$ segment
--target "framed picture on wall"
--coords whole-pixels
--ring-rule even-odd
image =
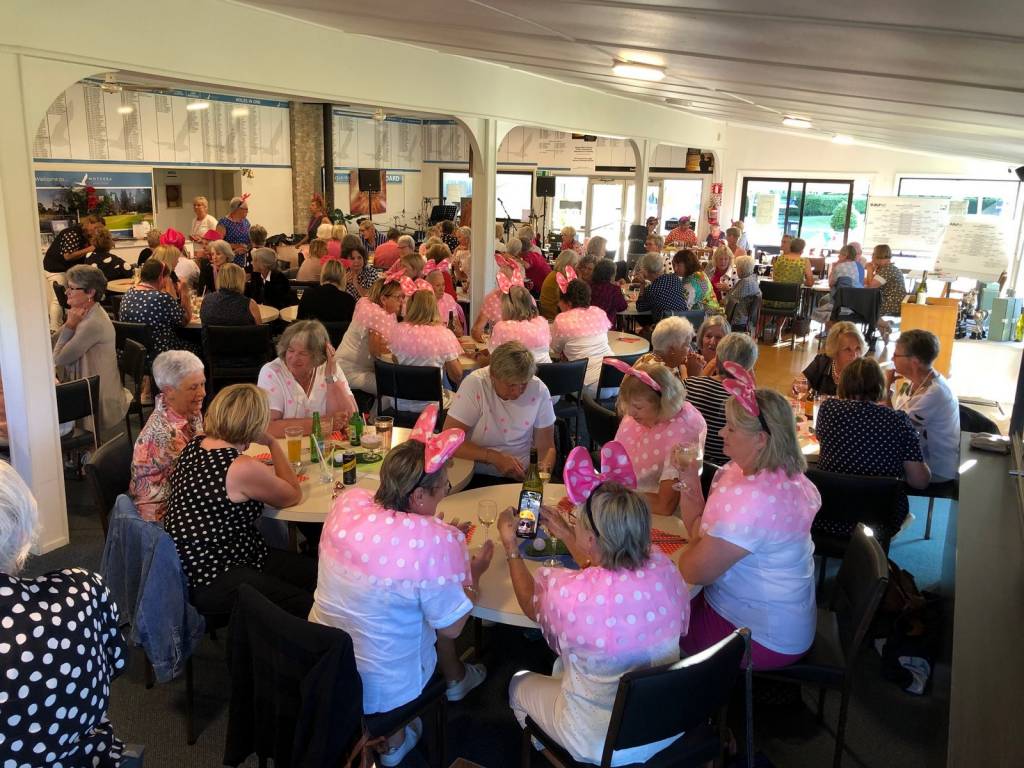
[[[182,208],[182,188],[180,184],[166,184],[165,186],[166,204],[168,209],[177,208]]]

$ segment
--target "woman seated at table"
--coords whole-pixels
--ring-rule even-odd
[[[528,349],[519,341],[508,341],[496,348],[487,367],[478,368],[466,376],[453,398],[445,423],[445,428],[457,428],[466,432],[468,437],[455,455],[475,462],[474,486],[491,484],[487,478],[505,478],[521,480],[529,463],[530,448],[535,445],[538,450],[538,468],[549,473],[555,462],[554,427],[555,418],[549,391],[536,375],[536,362]]]
[[[517,602],[527,618],[538,622],[551,649],[558,655],[550,676],[524,670],[514,674],[509,687],[509,704],[522,727],[528,717],[579,761],[597,764],[601,759],[621,675],[679,660],[679,637],[688,631],[689,611],[687,588],[671,560],[651,547],[651,517],[643,496],[632,489],[636,482],[622,446],[614,441],[605,445],[601,453],[602,472],[596,475],[585,448],[575,447],[566,464],[567,495],[576,505],[576,524],[569,524],[559,510],[543,506],[541,522],[568,545],[570,553],[583,569],[541,568],[534,575],[524,564],[516,531],[515,509],[503,510],[498,525]],[[611,765],[640,764],[650,759],[675,741],[678,736],[613,752]],[[643,594],[642,605],[634,597]]]
[[[136,266],[141,267],[152,255],[154,250],[161,242],[162,231],[156,228],[151,228],[146,235],[147,247],[141,249],[138,256]]]
[[[645,252],[656,253],[660,253],[665,247],[665,238],[655,233],[649,233],[646,238],[644,244],[645,248]]]
[[[533,297],[522,284],[522,277],[518,274],[509,281],[501,274],[498,279],[499,286],[503,293],[502,300],[502,320],[495,325],[487,342],[489,353],[493,353],[497,347],[509,341],[517,341],[523,344],[531,353],[537,363],[550,363],[551,325],[539,314]],[[477,359],[479,365],[487,365],[487,353],[480,353]]]
[[[761,294],[758,279],[754,268],[755,264],[753,256],[745,255],[736,258],[734,264],[736,280],[732,287],[725,295],[725,315],[734,327],[745,328],[750,324],[750,299]]]
[[[128,408],[128,399],[120,380],[115,343],[115,331],[109,316],[98,304],[104,297],[107,281],[102,272],[95,266],[80,264],[72,267],[66,272],[68,309],[65,321],[58,333],[53,350],[53,357],[60,381],[66,382],[98,375],[100,402],[94,404],[101,417],[97,437],[101,442],[105,433],[121,423]],[[94,430],[93,419],[87,418],[84,425],[85,429]]]
[[[114,767],[120,765],[124,748],[107,717],[112,680],[126,667],[127,651],[120,631],[118,610],[100,575],[80,568],[67,568],[35,577],[19,576],[40,529],[37,503],[26,483],[10,464],[0,461],[0,566],[0,622],[3,628],[4,679],[0,686],[0,698],[3,702],[2,749],[6,765],[49,765]]]
[[[259,307],[255,301],[244,295],[245,281],[245,271],[233,263],[226,264],[219,270],[216,281],[217,290],[204,296],[200,309],[200,317],[202,325],[235,326],[260,325],[262,321]]]
[[[695,376],[698,372],[709,376],[717,370],[716,360],[717,348],[718,343],[732,330],[724,315],[711,315],[706,317],[699,327],[696,336],[696,345],[699,352],[699,360],[697,356],[688,360],[688,370]],[[696,367],[702,361],[703,369]]]
[[[957,478],[959,465],[960,429],[959,405],[944,376],[932,367],[940,351],[939,341],[935,334],[925,330],[915,329],[902,332],[897,342],[892,357],[895,368],[894,374],[899,376],[893,388],[892,407],[907,413],[919,435],[922,455],[931,472],[931,483],[944,482]]]
[[[406,276],[413,280],[420,279],[426,264],[426,258],[417,253],[414,253],[403,256],[398,263],[404,272]]]
[[[266,392],[251,384],[235,384],[224,388],[213,399],[204,418],[205,434],[192,439],[182,450],[172,477],[164,526],[175,545],[190,587],[192,604],[203,614],[230,614],[240,586],[246,583],[291,614],[305,618],[312,606],[316,577],[316,561],[292,552],[269,548],[257,526],[265,504],[278,509],[296,504],[303,498],[300,484],[281,444],[268,431],[271,415]],[[269,445],[273,467],[243,453],[254,442]]]
[[[499,286],[485,296],[482,306],[474,322],[470,335],[478,342],[485,342],[485,334],[489,333],[493,326],[502,319],[502,298],[503,294]],[[511,255],[496,253],[495,258],[498,268],[498,274],[509,280],[518,275],[517,280],[524,280],[525,271],[520,261]]]
[[[931,474],[924,460],[918,435],[908,415],[887,405],[885,376],[874,358],[860,358],[852,361],[843,371],[838,388],[838,398],[830,398],[821,404],[815,423],[815,432],[820,444],[820,454],[817,467],[821,470],[856,475],[891,477],[902,479],[913,488],[922,489],[928,486]],[[906,494],[901,487],[898,506],[893,519],[888,522],[885,538],[892,538],[899,530],[909,510]],[[846,537],[853,533],[854,523],[842,525],[826,520],[814,526],[832,535]]]
[[[833,396],[837,394],[839,380],[846,366],[854,360],[864,356],[867,350],[867,345],[858,327],[853,323],[846,321],[839,321],[832,326],[825,340],[824,353],[819,353],[793,382],[793,392],[800,394],[807,388],[821,396]]]
[[[310,243],[307,256],[300,266],[295,279],[301,282],[319,282],[320,273],[322,268],[321,260],[327,256],[327,244],[325,240],[317,238]]]
[[[425,280],[430,273],[440,268],[443,281],[443,289],[454,301],[457,297],[457,293],[453,279],[453,265],[451,252],[443,242],[433,245],[427,249],[425,262],[421,275]]]
[[[609,361],[625,374],[618,394],[617,411],[622,418],[614,439],[625,446],[637,476],[637,489],[644,497],[652,512],[659,515],[674,515],[679,499],[679,492],[676,487],[677,473],[670,460],[674,448],[679,445],[697,446],[703,450],[707,429],[704,419],[694,406],[686,401],[686,389],[680,380],[664,365],[655,364],[639,368],[631,368],[620,360]]]
[[[253,271],[246,289],[246,294],[257,303],[280,309],[291,305],[291,289],[288,279],[277,267],[277,253],[272,249],[264,247],[254,249],[251,254],[252,258]]]
[[[200,258],[200,271],[197,292],[201,295],[214,292],[216,288],[216,279],[222,266],[228,263],[234,263],[234,254],[230,244],[222,240],[216,240],[208,243],[205,249],[208,259]]]
[[[328,222],[322,231],[318,228],[316,236],[327,241],[328,247],[328,252],[326,260],[342,260],[343,239],[349,234],[347,228],[343,223],[333,224]]]
[[[553,269],[545,278],[540,289],[539,309],[540,313],[545,319],[552,321],[559,312],[560,288],[557,278],[560,274],[564,277],[567,269],[572,269],[575,276],[575,267],[581,256],[574,250],[565,249],[561,252],[555,261]]]
[[[642,355],[633,366],[641,368],[647,365],[657,364],[664,365],[681,381],[689,377],[688,367],[694,368],[695,374],[700,372],[704,363],[703,359],[692,350],[694,331],[690,322],[686,318],[672,316],[664,318],[655,327],[651,335],[651,351]]]
[[[646,284],[638,296],[636,303],[637,312],[650,312],[653,325],[667,316],[687,310],[688,306],[682,290],[681,280],[676,274],[663,272],[664,264],[660,253],[646,253],[638,260],[635,270],[636,276]]]
[[[682,290],[685,304],[690,311],[700,310],[717,312],[721,310],[708,275],[701,269],[700,260],[694,252],[688,249],[684,249],[677,252],[672,259],[674,273],[682,280]]]
[[[299,302],[297,313],[297,319],[313,319],[325,322],[351,322],[357,301],[346,290],[346,270],[342,263],[336,260],[329,260],[323,264],[320,276],[320,284],[305,289]]]
[[[177,333],[177,329],[188,325],[192,319],[191,293],[184,284],[179,290],[175,288],[166,264],[152,257],[140,269],[140,283],[124,294],[119,309],[119,321],[141,323],[149,325],[152,336],[152,344],[147,351],[147,360],[151,363],[154,356],[171,349],[184,349],[199,354],[199,350],[192,344],[183,340]]]
[[[559,288],[561,292],[559,302],[559,313],[552,324],[551,358],[555,361],[561,360],[570,361],[587,359],[588,363],[584,380],[585,389],[595,397],[603,359],[614,354],[609,345],[607,333],[611,326],[604,311],[590,305],[590,287],[584,282],[576,278],[572,267],[567,267],[565,275],[557,274]]]
[[[681,512],[692,542],[677,561],[685,583],[705,587],[691,603],[690,630],[680,643],[684,652],[691,655],[706,649],[740,627],[749,627],[752,637],[752,661],[754,669],[774,669],[792,664],[806,653],[814,639],[816,622],[813,551],[810,528],[821,503],[817,489],[805,476],[806,462],[798,442],[790,403],[773,389],[755,389],[753,376],[735,363],[723,364],[732,377],[725,385],[735,395],[726,402],[726,425],[721,431],[725,453],[731,460],[715,476],[706,504],[697,474],[697,462],[678,467],[682,479]]]
[[[202,407],[206,392],[203,361],[188,351],[173,350],[160,354],[153,362],[153,378],[160,393],[155,399],[154,407],[134,446],[128,493],[143,519],[159,523],[164,517],[170,492],[170,481],[179,456],[184,446],[203,431]]]
[[[718,343],[715,357],[711,360],[712,372],[708,374],[695,375],[686,379],[686,398],[702,415],[707,425],[707,435],[704,448],[704,460],[720,467],[729,462],[723,450],[723,443],[720,431],[726,426],[725,403],[730,396],[723,383],[732,378],[724,366],[726,362],[734,363],[752,373],[758,357],[758,348],[752,337],[744,333],[729,333]],[[704,471],[709,471],[706,463]]]
[[[269,399],[270,419],[268,434],[283,438],[285,427],[300,426],[308,433],[312,430],[312,413],[319,412],[324,433],[329,434],[333,431],[332,420],[339,428],[346,423],[357,407],[344,372],[324,326],[316,320],[302,320],[289,325],[277,342],[277,357],[262,367],[258,380],[259,387],[267,393]]]
[[[453,642],[462,632],[480,592],[479,580],[490,564],[494,547],[490,541],[470,560],[463,532],[455,519],[447,523],[438,517],[437,507],[450,490],[446,464],[465,436],[459,429],[433,434],[437,411],[433,403],[424,410],[408,440],[390,450],[380,468],[380,484],[376,493],[352,487],[336,499],[324,525],[315,603],[309,615],[310,621],[340,628],[350,635],[362,684],[362,711],[368,715],[392,711],[420,697],[438,667],[446,680],[448,701],[460,701],[487,677],[483,664],[462,664]],[[422,723],[418,718],[390,740],[380,759],[384,766],[397,766],[421,737]]]
[[[516,233],[517,237],[520,241],[520,247],[516,247],[510,242],[507,251],[509,255],[521,260],[524,267],[527,288],[538,298],[541,288],[552,269],[538,244],[534,229],[528,225],[520,226]]]
[[[103,225],[94,230],[90,240],[94,250],[86,256],[81,263],[99,268],[108,282],[117,279],[133,278],[134,267],[113,253],[115,242],[109,230]]]
[[[598,260],[593,254],[586,254],[580,258],[576,266],[577,278],[585,282],[589,285],[591,282],[594,270]]]
[[[698,241],[696,233],[691,226],[691,217],[687,215],[679,216],[677,226],[669,232],[665,239],[665,245],[678,243],[684,247],[694,247],[698,245]]]
[[[338,348],[337,355],[339,363],[345,371],[352,388],[367,393],[376,394],[376,381],[373,361],[389,352],[388,342],[397,323],[397,315],[404,299],[400,283],[381,278],[374,284],[367,297],[361,298],[356,302],[352,320]]]
[[[618,313],[628,310],[628,304],[619,285],[614,281],[616,270],[615,263],[609,259],[602,259],[596,263],[590,283],[591,291],[591,305],[604,310],[613,327],[618,319]]]
[[[831,291],[823,297],[812,312],[812,319],[820,323],[831,324],[830,318],[835,304],[838,289],[843,287],[854,288],[863,288],[863,281],[861,275],[862,267],[858,264],[856,248],[852,245],[845,245],[839,250],[837,263],[833,265],[829,273],[828,280]],[[849,310],[843,309],[840,314],[849,314]]]
[[[802,238],[790,238],[787,245],[787,235],[783,235],[781,254],[774,260],[772,267],[772,281],[777,283],[792,284],[800,284],[808,286],[814,285],[814,277],[809,262],[802,256],[806,243]],[[792,307],[792,302],[766,301],[764,307],[784,309]]]
[[[380,271],[368,263],[368,254],[359,236],[346,236],[342,242],[341,255],[342,261],[346,266],[346,290],[355,300],[366,296],[373,285],[381,275]]]
[[[877,324],[885,343],[887,344],[893,325],[883,317],[900,317],[902,305],[907,293],[905,279],[902,271],[892,263],[892,250],[887,244],[879,244],[873,249],[872,259],[867,265],[864,283],[866,287],[880,287],[882,300],[879,320]]]
[[[717,300],[721,303],[725,294],[729,292],[737,278],[733,265],[734,256],[728,246],[721,246],[715,250],[707,267],[707,271],[711,285]]]
[[[747,252],[744,247],[740,245],[739,241],[743,233],[742,228],[734,225],[725,230],[726,246],[729,250],[734,259],[747,254]]]
[[[429,259],[424,269],[424,279],[432,286],[442,324],[448,328],[459,338],[465,335],[465,316],[462,308],[452,295],[446,292],[446,274],[450,272],[449,262],[445,259],[439,262]],[[439,246],[447,251],[446,246]]]

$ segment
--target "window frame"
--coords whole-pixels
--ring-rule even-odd
[[[843,245],[848,245],[850,216],[853,205],[855,179],[812,178],[783,176],[773,177],[743,176],[739,218],[743,219],[747,216],[748,200],[748,182],[766,182],[787,185],[787,193],[785,205],[785,216],[782,227],[783,233],[787,233],[790,220],[790,208],[789,201],[792,197],[794,184],[802,185],[802,192],[798,214],[798,221],[797,238],[802,235],[804,215],[804,209],[807,198],[806,185],[811,184],[844,184],[848,185],[846,217],[846,224],[843,231]]]

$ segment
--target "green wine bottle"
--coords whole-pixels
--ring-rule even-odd
[[[540,476],[538,465],[538,452],[536,447],[531,447],[530,454],[530,462],[527,470],[525,474],[522,490],[533,491],[543,494],[543,481]]]
[[[320,462],[320,456],[324,447],[324,443],[319,412],[314,410],[312,421],[312,427],[310,437],[310,461],[316,463]]]

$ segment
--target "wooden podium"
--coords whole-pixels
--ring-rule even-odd
[[[905,301],[902,306],[900,328],[901,333],[910,330],[918,329],[930,331],[938,337],[940,348],[938,357],[934,363],[934,368],[947,377],[950,375],[952,350],[960,300],[947,298],[929,297],[925,305]]]

